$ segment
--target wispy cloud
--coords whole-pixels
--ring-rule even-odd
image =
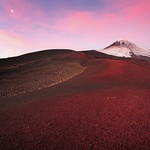
[[[18,54],[23,54],[25,49],[28,50],[30,47],[31,43],[28,39],[28,38],[23,37],[23,36],[16,34],[12,32],[9,32],[4,30],[0,30],[0,42],[1,48],[0,53],[0,57],[7,57],[7,55],[8,53],[10,56],[14,56]]]
[[[146,0],[142,1],[138,1],[137,0],[129,2],[125,1],[120,1],[120,3],[115,3],[116,5],[112,7],[118,8],[116,11],[111,12],[112,6],[109,6],[110,10],[104,13],[97,13],[97,11],[93,12],[89,11],[73,11],[69,13],[63,18],[57,21],[57,22],[53,27],[54,29],[59,31],[62,32],[66,32],[74,34],[78,34],[78,35],[83,37],[85,34],[85,37],[89,36],[90,40],[92,38],[98,41],[108,41],[109,43],[109,39],[115,40],[117,38],[125,38],[136,42],[137,41],[142,43],[147,37],[148,38],[145,33],[149,33],[150,18],[149,19],[150,13],[149,4],[150,2]],[[145,34],[145,38],[143,37],[144,35]],[[120,6],[121,8],[120,10],[119,8]]]

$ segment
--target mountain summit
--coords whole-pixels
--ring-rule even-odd
[[[144,59],[150,59],[150,50],[148,49],[143,48],[133,43],[126,40],[118,40],[116,41],[107,47],[101,50],[98,50],[98,51],[106,54],[115,56],[120,57],[130,57]]]

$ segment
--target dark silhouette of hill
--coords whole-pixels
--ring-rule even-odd
[[[48,58],[58,57],[60,55],[64,55],[70,53],[74,52],[72,51],[74,50],[60,49],[62,50],[58,49],[53,49],[49,50],[45,50],[31,53],[25,54],[20,56],[12,57],[4,59],[0,59],[1,65],[6,64],[11,65],[9,64],[14,64],[26,62],[38,60],[40,59],[40,60]]]

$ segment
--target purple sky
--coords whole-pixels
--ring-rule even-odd
[[[133,42],[147,48],[150,48],[150,0],[129,0],[131,1],[123,0],[0,0],[0,58],[9,57],[40,50],[44,49],[61,48],[66,48],[78,50],[97,49],[101,49],[109,45],[113,42],[119,39],[125,39]]]

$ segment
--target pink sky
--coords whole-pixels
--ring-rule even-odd
[[[33,1],[27,0],[1,0],[0,7],[0,51],[0,58],[7,57],[16,56],[22,54],[39,50],[57,48],[68,48],[78,50],[96,49],[100,49],[105,47],[109,45],[118,39],[125,39],[133,42],[142,46],[150,49],[150,32],[149,28],[150,24],[150,0],[132,0],[128,1],[124,0],[93,0],[93,4],[87,6],[87,2],[92,2],[83,0],[82,3],[69,2],[68,0],[61,1],[57,0],[53,2],[46,0],[43,3],[42,0]],[[13,12],[10,11],[13,9]]]

